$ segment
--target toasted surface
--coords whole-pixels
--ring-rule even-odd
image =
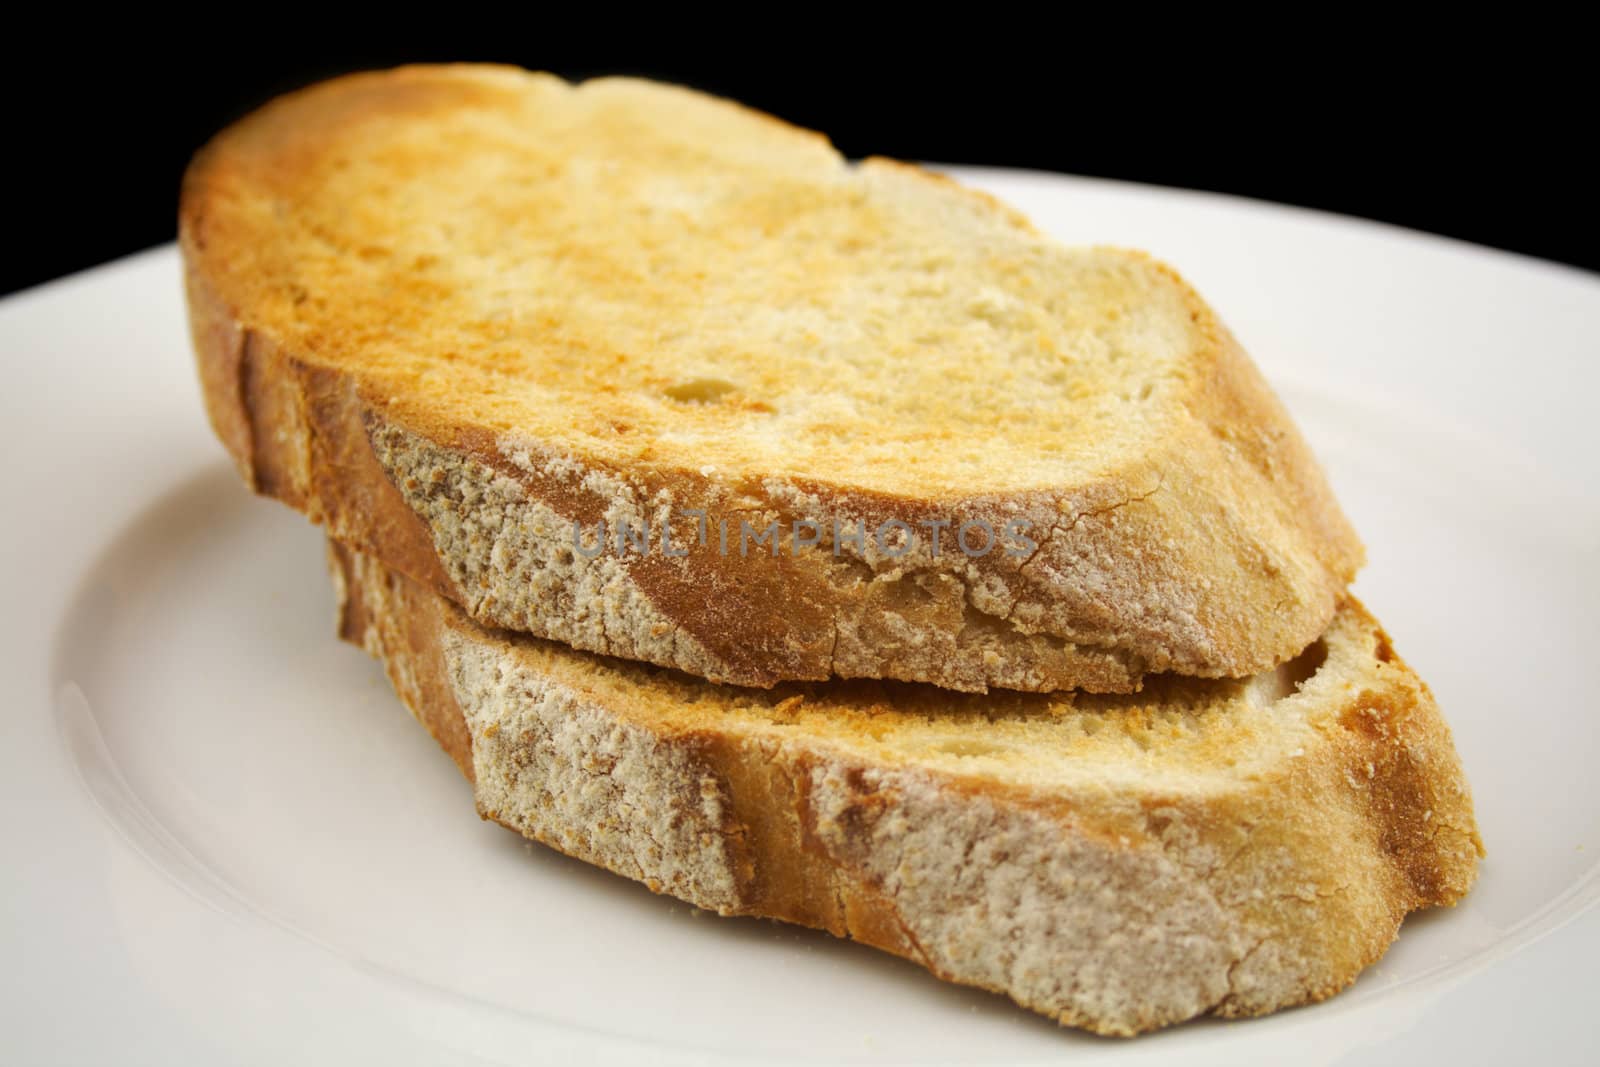
[[[1217,317],[1175,273],[1137,252],[1061,247],[994,200],[914,168],[879,160],[849,166],[822,138],[701,93],[621,78],[582,83],[493,67],[423,67],[343,78],[281,99],[225,132],[199,155],[186,178],[179,228],[209,410],[248,478],[328,520],[336,534],[458,600],[479,621],[745,684],[841,675],[924,680],[958,688],[1131,690],[1148,670],[1237,677],[1283,662],[1319,634],[1361,559],[1360,547],[1288,417]],[[899,558],[832,539],[793,560],[696,548],[687,558],[581,560],[566,574],[575,523],[661,523],[688,509],[752,527],[902,522],[923,533],[920,550]],[[364,432],[421,527],[396,545],[362,515],[339,513],[352,473],[322,466],[315,439],[334,407],[347,424],[333,436]],[[933,555],[926,523],[987,523],[1025,522],[1036,551]],[[624,591],[635,607],[600,627],[592,586]]]
[[[1480,847],[1468,788],[1434,700],[1360,605],[1347,601],[1315,647],[1275,672],[1242,682],[1160,678],[1138,696],[956,694],[916,685],[863,682],[741,690],[478,627],[447,600],[330,540],[343,635],[381,659],[401,696],[474,784],[480,814],[561,850],[721,914],[754,914],[814,926],[910,958],[947,980],[993,989],[1061,1022],[1109,1034],[1131,1034],[1205,1014],[1252,1015],[1333,995],[1387,949],[1407,911],[1454,902],[1473,884]]]
[[[554,77],[473,69],[354,79],[276,107],[222,143],[200,173],[210,183],[204,235],[226,249],[216,279],[265,329],[321,362],[360,369],[415,415],[569,447],[602,464],[697,471],[710,465],[731,480],[789,476],[916,498],[1048,489],[1099,476],[1180,421],[1196,352],[1213,345],[1190,292],[1151,261],[1117,251],[1064,249],[986,201],[891,163],[849,167],[825,141],[720,100],[645,82],[609,78],[574,87]]]

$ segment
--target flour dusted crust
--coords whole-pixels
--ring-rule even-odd
[[[1323,631],[1363,555],[1308,449],[1254,367],[1210,309],[1170,270],[1134,252],[1060,249],[992,199],[897,163],[844,164],[822,139],[700,94],[617,79],[577,86],[501,68],[426,67],[345,78],[287,97],[224,133],[198,156],[185,181],[179,228],[200,377],[212,423],[251,486],[303,509],[337,536],[461,605],[479,622],[747,686],[835,676],[923,681],[953,689],[1134,691],[1148,673],[1243,677],[1290,659]],[[898,558],[847,543],[794,553],[573,556],[572,525],[669,515],[677,508],[766,523],[877,528],[883,522],[1026,523],[1039,547],[1026,556],[917,552]],[[504,178],[567,173],[572,196],[609,181],[639,202],[637,212],[563,217],[563,199]],[[728,286],[742,317],[730,320],[698,287]],[[550,245],[550,254],[510,260],[519,240]],[[746,228],[695,229],[700,209]],[[614,133],[642,114],[657,133]],[[517,227],[553,211],[549,232]]]
[[[741,691],[476,627],[451,602],[331,541],[330,560],[341,595],[341,634],[383,660],[400,696],[470,778],[481,814],[568,853],[720,914],[758,915],[814,926],[909,958],[944,979],[997,991],[1060,1022],[1108,1034],[1133,1034],[1205,1014],[1249,1016],[1332,996],[1385,951],[1409,910],[1453,903],[1473,884],[1480,849],[1467,784],[1433,699],[1360,605],[1347,601],[1315,647],[1289,666],[1243,683],[1161,678],[1140,697],[998,694],[978,698],[921,687],[862,682]]]

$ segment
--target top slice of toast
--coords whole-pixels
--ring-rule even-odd
[[[282,98],[224,132],[198,155],[184,181],[180,233],[201,376],[212,421],[252,485],[303,508],[341,538],[462,604],[476,621],[746,685],[846,675],[926,681],[954,688],[1134,690],[1148,671],[1242,677],[1291,658],[1319,635],[1362,559],[1360,546],[1288,416],[1219,319],[1173,271],[1137,252],[1062,247],[996,200],[915,168],[876,159],[850,165],[821,137],[698,92],[623,78],[581,83],[499,67],[445,66],[349,76]]]

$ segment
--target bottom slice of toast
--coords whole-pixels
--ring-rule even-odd
[[[342,636],[382,660],[398,694],[473,783],[479,814],[557,849],[722,915],[759,915],[819,928],[904,956],[947,980],[994,990],[1063,1023],[1106,1034],[1130,1035],[1204,1014],[1247,1016],[1332,996],[1384,953],[1410,910],[1456,902],[1473,883],[1482,851],[1467,783],[1435,700],[1359,602],[1346,601],[1319,642],[1279,670],[1244,681],[1155,678],[1136,696],[1001,693],[971,696],[910,684],[829,682],[748,691],[477,626],[450,603],[366,557],[330,541]]]

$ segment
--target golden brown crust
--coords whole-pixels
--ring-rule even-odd
[[[391,566],[444,595],[460,599],[441,566],[427,530],[384,475],[373,454],[362,418],[366,409],[350,377],[294,359],[262,334],[241,328],[198,270],[185,268],[186,291],[203,398],[212,425],[249,488],[299,509],[342,541],[384,558]]]
[[[727,476],[665,452],[670,434],[651,426],[635,455],[549,434],[525,438],[438,398],[413,366],[364,367],[361,352],[399,342],[380,334],[386,317],[406,324],[400,340],[440,327],[417,311],[452,296],[421,267],[386,270],[371,287],[327,280],[320,235],[297,252],[273,252],[276,216],[342,173],[338,154],[373,128],[461,112],[467,126],[548,82],[473,68],[410,68],[340,80],[282,99],[221,135],[197,157],[186,177],[179,226],[200,375],[213,423],[249,484],[328,523],[333,533],[461,604],[478,622],[745,685],[836,676],[920,680],[955,689],[1135,691],[1146,672],[1243,677],[1289,659],[1320,633],[1361,561],[1361,548],[1287,414],[1211,310],[1173,272],[1135,253],[1099,253],[1085,286],[1113,286],[1117,300],[1160,300],[1193,350],[1155,387],[1166,397],[1140,449],[1059,485],[987,492],[770,472],[762,467]],[[686,557],[616,554],[591,564],[572,560],[572,528],[620,518],[641,522],[691,510],[791,531],[799,520],[831,525],[978,521],[996,531],[1021,518],[1040,543],[1034,554],[890,558],[870,551],[725,552],[697,544]],[[934,213],[980,214],[1006,235],[1032,234],[1024,220],[994,200],[903,165],[874,159],[860,173]],[[425,148],[386,141],[401,180],[438,165]],[[805,160],[829,160],[822,140],[773,122],[757,125],[765,136],[800,142]],[[587,419],[613,401],[603,380],[570,414]],[[621,366],[637,356],[586,336],[577,345]],[[1112,332],[1129,309],[1084,295]],[[374,247],[335,253],[385,263],[384,233],[369,233]],[[378,324],[339,312],[378,301]],[[1046,255],[1029,235],[1013,254]],[[626,418],[612,419],[618,440],[631,439]],[[927,452],[961,444],[933,434]]]
[[[370,610],[351,550],[329,537],[327,544],[330,569],[339,592],[338,636],[343,640],[364,648],[368,633],[384,632],[383,643],[367,650],[383,659],[397,693],[468,780],[473,781],[470,735],[453,693],[433,628],[438,622],[420,607],[425,603],[398,574],[389,577],[389,589],[378,603],[404,603],[417,606],[401,620]]]
[[[785,697],[759,716],[740,715],[729,691],[478,628],[445,601],[359,555],[336,547],[329,554],[345,605],[342,633],[383,660],[401,695],[470,778],[476,768],[480,812],[537,840],[723,914],[759,915],[823,929],[911,959],[944,979],[993,989],[1064,1023],[1110,1034],[1132,1034],[1202,1014],[1255,1015],[1333,995],[1385,952],[1407,911],[1454,902],[1472,885],[1481,848],[1449,732],[1428,694],[1359,605],[1346,605],[1327,639],[1327,659],[1279,709],[1259,717],[1268,735],[1241,751],[1230,722],[1216,724],[1234,759],[1201,746],[1194,785],[1170,770],[1127,778],[1133,764],[1181,760],[1177,744],[1117,760],[1106,738],[1122,730],[1152,731],[1201,691],[1179,680],[1145,703],[1103,696],[1080,716],[1100,722],[1095,738],[1059,742],[1083,768],[1099,768],[1083,786],[1038,787],[874,755],[872,734],[899,729],[897,706],[938,707],[937,691],[879,690],[837,684],[808,691],[835,720],[804,719],[804,692]],[[980,713],[975,745],[1003,740]],[[573,807],[577,795],[607,797],[599,806]],[[1246,765],[1227,786],[1225,762]],[[713,705],[698,718],[687,698]],[[1250,717],[1243,704],[1223,716]]]

